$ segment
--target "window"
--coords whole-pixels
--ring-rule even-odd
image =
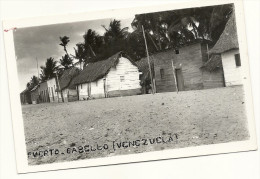
[[[235,54],[235,59],[236,67],[240,67],[241,65],[240,54]]]
[[[164,73],[164,69],[160,69],[161,80],[162,79],[163,79],[165,75]]]
[[[120,82],[124,82],[125,81],[125,77],[124,76],[120,76]]]
[[[81,85],[81,90],[82,88],[82,83]]]
[[[177,48],[175,51],[176,54],[179,54],[179,50]]]

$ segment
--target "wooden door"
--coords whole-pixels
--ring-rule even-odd
[[[183,91],[184,89],[184,81],[181,67],[180,69],[176,69],[176,76],[177,86],[179,91]]]

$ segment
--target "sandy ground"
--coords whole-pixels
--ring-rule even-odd
[[[26,142],[29,165],[76,160],[88,158],[96,158],[117,155],[139,153],[147,151],[152,151],[210,144],[223,143],[248,139],[247,122],[245,114],[244,93],[241,85],[236,87],[232,87],[174,93],[165,93],[113,98],[91,100],[89,101],[79,101],[67,103],[50,103],[34,105],[26,105],[22,107],[24,121]]]

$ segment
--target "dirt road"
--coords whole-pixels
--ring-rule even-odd
[[[245,112],[244,93],[241,86],[222,88],[174,93],[165,93],[113,98],[99,99],[87,101],[79,101],[67,103],[49,103],[33,105],[26,105],[22,107],[25,130],[26,143],[29,160],[30,165],[74,160],[144,152],[201,145],[221,143],[244,140],[249,138],[247,128]],[[53,155],[56,151],[59,155]]]

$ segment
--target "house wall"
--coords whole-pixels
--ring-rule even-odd
[[[39,102],[39,88],[38,88],[33,91],[31,91],[31,96],[32,104],[38,104]]]
[[[239,52],[239,50],[232,50],[221,54],[222,61],[224,73],[225,81],[225,85],[227,86],[240,85],[242,84],[241,73],[241,67],[237,67],[235,61],[235,54],[238,54]]]
[[[78,100],[78,96],[77,91],[76,89],[72,89],[66,88],[62,90],[62,91],[64,102],[70,102]],[[61,94],[59,91],[59,100],[62,101]]]
[[[76,89],[68,89],[68,98],[67,96],[68,102],[77,101],[78,99],[78,94]]]
[[[223,87],[225,86],[224,77],[224,73],[222,68],[217,68],[216,70],[209,72],[211,71],[203,70],[202,74],[203,72],[203,83],[204,89],[208,89],[213,88]]]
[[[103,79],[104,78],[100,79],[95,82],[81,84],[77,86],[77,87],[79,94],[79,100],[86,100],[90,97],[95,98],[100,98],[105,97],[104,90],[104,84]],[[89,92],[90,89],[90,94],[87,92]],[[74,91],[73,93],[75,93]],[[89,90],[88,89],[89,87]]]
[[[47,84],[49,97],[49,102],[58,102],[58,92],[56,92],[57,86],[56,78],[52,78],[52,79],[47,80]]]
[[[92,82],[90,83],[91,87],[91,96],[95,98],[104,98],[105,96],[104,86],[104,82],[103,78],[102,78],[94,82]]]
[[[90,83],[85,83],[83,84],[77,85],[77,87],[79,95],[79,100],[87,100],[89,96],[88,91],[88,85],[90,85]]]
[[[115,68],[111,68],[107,75],[105,77],[98,80],[94,82],[77,85],[77,87],[79,94],[79,100],[86,100],[90,96],[93,98],[101,98],[108,97],[123,96],[130,95],[141,94],[141,87],[139,77],[139,71],[137,67],[130,62],[127,58],[121,57],[116,67]],[[88,86],[90,86],[90,94],[88,94]],[[106,95],[105,93],[106,90]]]
[[[132,95],[141,94],[141,88],[140,81],[139,77],[140,73],[137,67],[130,62],[127,58],[121,57],[116,67],[117,68],[111,68],[109,72],[106,77],[106,89],[108,97],[117,96],[121,96]]]
[[[161,92],[167,92],[176,91],[176,87],[173,73],[172,62],[173,59],[174,66],[181,69],[183,77],[184,83],[184,90],[192,90],[203,89],[203,85],[202,72],[200,69],[203,63],[202,58],[202,52],[205,51],[205,46],[202,50],[200,42],[196,44],[190,45],[179,49],[179,54],[175,54],[175,51],[173,50],[159,54],[160,59],[155,59],[154,62],[155,77],[156,85],[156,91],[160,93]],[[160,70],[162,69],[164,70],[164,78],[161,78]],[[203,58],[206,58],[205,54]],[[153,57],[156,58],[156,56]]]
[[[48,93],[47,82],[42,82],[44,83],[40,83],[39,88],[39,102],[42,103],[49,102],[49,94]]]

